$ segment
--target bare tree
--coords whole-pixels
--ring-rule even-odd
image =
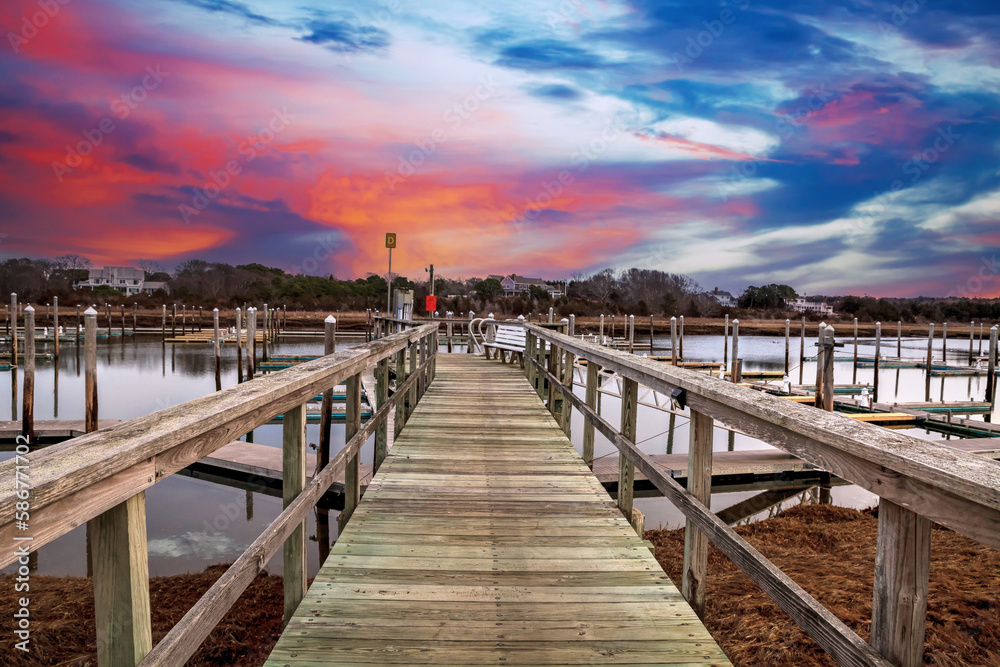
[[[137,267],[143,270],[147,276],[156,273],[165,271],[164,270],[163,266],[157,261],[150,259],[138,259],[136,262]]]
[[[84,256],[74,253],[57,256],[53,261],[55,268],[69,270],[88,269],[92,268],[92,263],[90,259]]]

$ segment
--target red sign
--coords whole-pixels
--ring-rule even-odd
[[[431,295],[426,297],[426,311],[431,314],[437,310],[436,300],[436,296]]]

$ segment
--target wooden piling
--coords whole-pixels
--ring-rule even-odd
[[[282,422],[282,490],[283,508],[287,508],[299,495],[306,486],[306,429],[307,417],[305,404],[301,404],[285,411]],[[304,518],[293,530],[283,545],[283,575],[284,605],[283,624],[287,625],[305,594],[307,586],[307,548],[306,522]]]
[[[671,361],[672,365],[677,366],[679,361],[678,351],[677,330],[677,322],[676,317],[672,316],[670,321],[671,343]]]
[[[605,315],[603,313],[600,315],[599,336],[599,344],[603,344],[604,340],[605,319]]]
[[[344,509],[340,516],[339,524],[342,530],[347,524],[360,501],[360,449],[349,458],[345,468]],[[361,379],[360,374],[355,374],[348,377],[346,382],[345,415],[345,443],[349,443],[360,429],[361,419]]]
[[[728,365],[728,353],[729,331],[729,316],[730,315],[726,314],[724,320],[724,344],[723,365]]]
[[[621,417],[620,432],[624,438],[632,443],[636,443],[638,396],[638,382],[623,376],[621,395]],[[633,502],[634,464],[625,456],[624,452],[619,451],[619,475],[617,495],[617,505],[627,520],[633,522]]]
[[[631,355],[634,351],[634,315],[629,315],[628,324],[628,351]]]
[[[615,314],[610,314],[610,338],[613,344],[615,333]]]
[[[132,314],[133,328],[133,335],[135,335],[137,331],[137,313],[138,303],[133,301],[133,310]]]
[[[34,422],[33,415],[35,368],[35,312],[33,306],[29,305],[24,310],[24,373],[22,399],[22,425],[21,434],[28,438],[29,443],[34,443]]]
[[[734,318],[732,325],[732,367],[731,378],[733,382],[739,382],[740,378],[738,376],[741,370],[738,366],[737,361],[739,358],[738,350],[739,336],[739,320]]]
[[[652,354],[654,347],[654,318],[652,314],[650,315],[649,334],[649,344],[650,354]]]
[[[256,339],[257,309],[252,306],[248,308],[248,328],[247,351],[247,371],[249,380],[253,380],[256,370],[256,356],[257,350]]]
[[[926,361],[925,372],[925,401],[930,402],[930,391],[932,364],[932,352],[934,336],[934,324],[930,322],[929,326]]]
[[[177,309],[177,305],[175,302],[172,306],[171,331],[171,337],[174,338],[176,337],[176,329]]]
[[[806,317],[803,315],[801,319],[800,353],[799,372],[800,370],[799,384],[803,383],[804,372],[805,352]]]
[[[969,359],[969,365],[972,366],[974,361],[974,354],[973,350],[974,348],[975,328],[975,324],[973,320],[970,324],[970,336]]]
[[[446,326],[447,352],[452,353],[453,351],[454,315],[452,311],[447,311],[446,316],[447,321]]]
[[[834,410],[834,370],[835,336],[834,327],[827,325],[824,331],[824,335],[823,346],[825,351],[824,360],[823,380],[821,389],[822,391],[822,409],[831,412]]]
[[[97,311],[89,307],[84,313],[84,324],[85,334],[84,343],[85,365],[85,428],[88,433],[97,430],[98,418],[98,402],[96,369],[97,347],[96,343],[97,325]]]
[[[120,308],[121,324],[120,331],[123,344],[126,330],[125,325],[125,308],[124,304],[120,304]]]
[[[213,315],[214,337],[215,368],[216,390],[221,391],[221,344],[219,320],[219,312],[218,308],[213,308]]]
[[[785,338],[784,361],[784,372],[787,377],[790,369],[790,320],[786,318],[785,325]]]
[[[947,362],[947,321],[942,322],[942,361],[946,366]]]
[[[825,344],[825,340],[826,336],[825,332],[826,326],[825,322],[821,322],[818,328],[815,384],[813,398],[813,405],[818,408],[822,408],[824,403],[823,398],[823,392],[824,382],[823,377],[826,367],[826,362],[827,350]]]
[[[575,314],[570,314],[568,320],[568,324],[567,335],[571,336],[575,336]]]
[[[554,308],[550,306],[548,313],[548,318],[547,322],[551,324],[552,323],[554,322]]]
[[[60,348],[59,316],[58,309],[58,296],[54,296],[52,301],[53,307],[53,319],[52,321],[54,341],[54,358],[58,360]]]
[[[679,344],[679,356],[682,361],[684,358],[684,317],[682,314],[679,318],[678,334]]]
[[[167,319],[166,310],[166,306],[164,303],[162,306],[161,338],[162,341],[165,342],[166,336],[166,323]]]
[[[901,320],[897,320],[897,358],[902,358],[902,348],[901,344],[902,338],[902,325]]]
[[[12,343],[11,364],[12,369],[17,367],[18,353],[18,328],[17,324],[18,316],[17,293],[11,293],[11,339]]]
[[[691,414],[687,485],[688,492],[706,507],[710,505],[711,493],[712,465],[714,421],[711,416],[692,410]],[[704,618],[705,611],[708,550],[708,537],[688,519],[685,523],[685,540],[682,582],[682,594],[688,601],[699,618]]]
[[[858,319],[856,316],[853,320],[853,376],[852,383],[857,385],[858,355]]]
[[[262,342],[261,349],[262,355],[261,359],[263,363],[268,361],[268,344],[270,332],[270,310],[268,304],[264,302],[263,307],[262,338]]]
[[[994,400],[995,388],[995,375],[997,359],[997,350],[998,328],[996,324],[990,329],[988,369],[986,395],[986,400],[992,404]],[[990,415],[985,416],[988,422]]]
[[[875,342],[874,365],[873,398],[873,402],[877,402],[879,393],[880,357],[881,335],[881,323],[876,321],[876,335]]]

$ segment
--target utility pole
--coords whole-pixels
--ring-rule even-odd
[[[396,247],[396,233],[386,233],[386,247],[388,250],[388,269],[387,304],[386,317],[393,317],[393,314],[391,310],[392,292],[392,282],[391,261],[392,249]]]
[[[430,263],[429,274],[429,295],[434,297],[434,265]]]

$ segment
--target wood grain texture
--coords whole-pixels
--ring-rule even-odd
[[[690,428],[687,485],[687,492],[704,505],[709,506],[711,494],[713,434],[713,418],[692,410]],[[708,546],[708,537],[692,522],[687,519],[685,527],[685,543],[682,588],[683,595],[691,604],[696,613],[703,618],[705,613]]]
[[[728,661],[574,449],[518,367],[457,353],[438,357],[436,377],[394,445],[266,664],[271,667],[290,665],[426,664],[431,665],[513,664],[524,665],[654,664],[729,665]]]
[[[282,427],[282,487],[283,509],[287,509],[306,486],[306,421],[305,404],[286,411]],[[288,623],[306,591],[306,525],[303,519],[284,542],[283,553],[284,623]]]
[[[638,383],[625,377],[622,384],[621,395],[621,411],[620,432],[625,439],[633,443],[636,439],[638,410]],[[630,519],[632,517],[635,469],[633,464],[624,453],[619,452],[618,505],[624,516]]]
[[[587,406],[596,412],[597,406],[600,367],[595,363],[587,363],[586,387],[585,398]],[[585,462],[592,470],[594,459],[594,425],[588,420],[584,420],[583,434],[582,455]],[[528,367],[535,368],[530,363]]]

